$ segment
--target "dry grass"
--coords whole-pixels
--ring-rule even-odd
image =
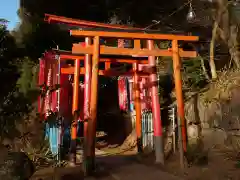
[[[229,101],[231,98],[231,94],[232,90],[239,87],[240,85],[240,70],[238,69],[225,69],[218,73],[218,79],[215,81],[210,83],[210,84],[207,91],[201,94],[201,96],[204,100],[206,104],[208,104],[212,102],[218,102]]]
[[[34,147],[30,142],[31,141],[26,141],[24,144],[23,148],[20,149],[20,150],[28,155],[28,156],[33,162],[37,169],[38,168],[41,166],[47,166],[54,163],[54,159],[52,155],[49,147],[47,142],[43,142],[39,145]]]
[[[220,112],[221,110],[222,121],[225,121],[226,123],[229,122],[227,126],[221,125],[220,124],[218,128],[222,130],[227,136],[227,138],[225,141],[226,144],[223,145],[229,148],[233,151],[238,153],[240,148],[240,141],[239,130],[236,130],[239,128],[236,122],[240,121],[239,120],[239,114],[236,112],[234,112],[233,108],[235,109],[234,105],[229,104],[233,97],[232,97],[234,90],[238,89],[240,86],[240,69],[225,69],[218,73],[218,79],[215,81],[210,83],[210,84],[207,91],[203,92],[200,96],[208,109],[208,107],[211,109],[210,105],[213,104],[219,105],[220,108],[221,106]],[[223,106],[226,106],[230,108],[230,110],[225,112],[226,111],[222,110]],[[232,123],[234,119],[234,124],[232,124]],[[215,120],[213,119],[215,118],[211,119],[209,120]]]

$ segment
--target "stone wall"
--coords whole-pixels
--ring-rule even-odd
[[[236,150],[240,150],[240,88],[235,88],[229,93],[224,92],[218,99],[216,98],[210,97],[211,101],[208,101],[206,97],[206,93],[198,94],[195,95],[185,102],[185,114],[187,126],[188,136],[188,140],[190,144],[194,144],[199,141],[200,136],[204,143],[204,148],[208,149],[217,146],[226,146],[234,148]],[[127,130],[128,134],[130,134],[126,141],[128,142],[127,144],[132,146],[136,144],[135,139],[136,139],[135,126],[135,112],[129,116],[131,120],[126,122]],[[170,152],[172,141],[171,135],[172,131],[166,131],[169,133],[165,139],[165,151],[167,155]],[[170,126],[168,129],[172,129]]]
[[[185,104],[185,115],[187,123],[188,132],[188,136],[190,140],[196,138],[192,135],[197,133],[190,132],[193,126],[198,126],[198,132],[197,132],[199,136],[203,136],[205,146],[211,149],[211,146],[222,145],[229,145],[237,150],[239,148],[238,141],[240,142],[240,108],[240,88],[235,88],[229,93],[225,92],[221,94],[219,98],[208,102],[204,95],[206,94],[192,96]]]

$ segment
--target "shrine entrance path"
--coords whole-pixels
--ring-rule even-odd
[[[84,180],[82,179],[90,180],[94,180],[98,179],[105,180],[144,180],[157,180],[161,179],[168,180],[184,180],[181,178],[173,175],[169,173],[164,171],[159,167],[150,166],[142,164],[136,161],[136,156],[128,156],[114,155],[116,156],[111,156],[97,157],[97,162],[98,166],[97,168],[99,172],[92,177],[84,178],[80,166],[76,167],[52,168],[47,168],[35,173],[31,180],[53,180],[51,179],[58,180]]]
[[[99,179],[106,180],[138,180],[157,180],[161,179],[168,180],[182,180],[182,178],[173,175],[167,172],[163,171],[160,167],[148,166],[143,164],[136,161],[136,156],[128,156],[124,155],[126,156],[113,156],[99,157],[98,160],[100,168],[101,169],[103,169],[103,174],[98,176],[94,177],[89,177],[89,180]]]

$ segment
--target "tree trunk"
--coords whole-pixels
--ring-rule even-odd
[[[204,59],[199,55],[200,60],[201,64],[201,69],[202,67],[203,74],[208,81],[210,80],[210,78],[208,74],[207,70],[205,66]]]
[[[231,58],[234,62],[237,68],[240,68],[240,54],[238,48],[238,27],[237,22],[234,21],[229,14],[231,13],[231,9],[229,9],[229,2],[226,0],[218,0],[218,15],[217,20],[219,17],[219,21],[218,19],[217,22],[221,22],[221,27],[219,27],[217,28],[221,38],[228,46],[230,55],[231,55]]]
[[[218,26],[218,22],[216,21],[215,20],[213,27],[212,33],[212,37],[210,45],[210,57],[209,62],[211,73],[212,79],[216,79],[217,77],[216,68],[214,60],[215,41],[217,33]]]
[[[238,49],[238,29],[237,25],[232,25],[230,28],[230,37],[228,41],[229,52],[231,56],[231,58],[234,62],[237,68],[239,69],[240,67],[240,53]]]

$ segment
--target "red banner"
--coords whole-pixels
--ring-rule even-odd
[[[61,116],[65,117],[69,117],[71,115],[72,105],[72,98],[71,94],[72,90],[72,86],[69,80],[69,75],[65,74],[61,74],[60,79],[60,101],[59,99],[60,111],[59,109]]]
[[[42,89],[45,81],[45,61],[44,59],[40,59],[39,62],[39,73],[38,82],[38,86],[42,87]],[[40,114],[41,115],[42,113],[44,104],[42,103],[44,103],[43,96],[39,96],[38,99],[38,111]]]
[[[118,88],[119,104],[120,110],[127,111],[128,109],[128,92],[127,85],[128,81],[126,77],[119,77],[118,82]]]

